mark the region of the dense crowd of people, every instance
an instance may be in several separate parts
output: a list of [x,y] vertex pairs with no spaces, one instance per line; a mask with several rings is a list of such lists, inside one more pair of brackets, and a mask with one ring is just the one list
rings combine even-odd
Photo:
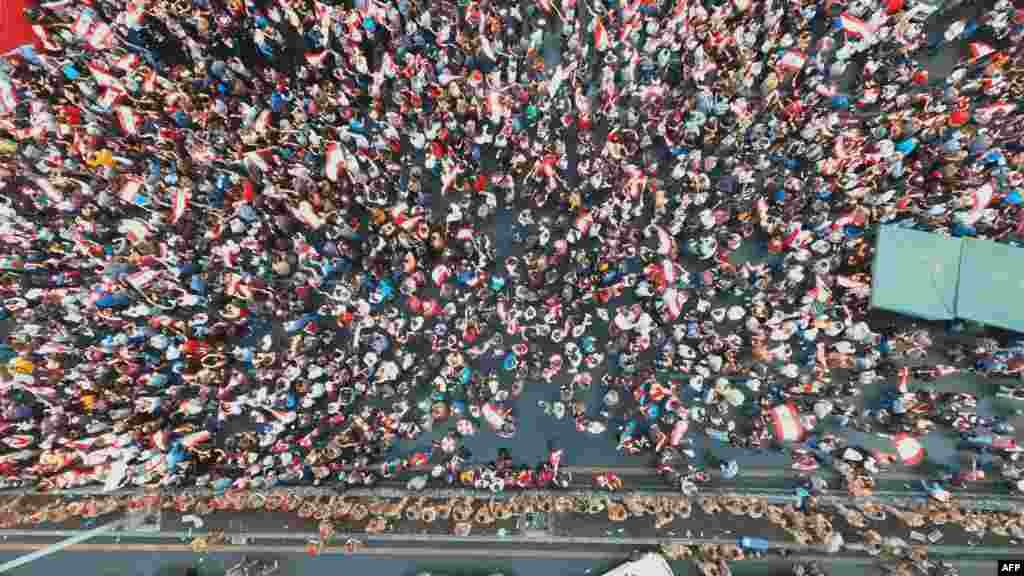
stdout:
[[[507,439],[517,435],[520,393],[527,386],[555,386],[560,394],[543,408],[552,418],[572,418],[580,433],[610,434],[628,454],[659,453],[659,469],[674,484],[701,481],[686,442],[696,434],[752,450],[804,439],[825,418],[911,437],[952,424],[970,440],[1007,424],[979,418],[969,395],[939,397],[926,382],[961,371],[1018,376],[1024,363],[1024,344],[1003,338],[937,353],[934,330],[904,322],[880,325],[869,316],[872,240],[879,226],[890,225],[1013,243],[1024,241],[1024,148],[1020,143],[1024,12],[1001,0],[975,18],[952,18],[930,2],[649,0],[532,2],[369,0],[340,4],[313,0],[134,2],[56,0],[27,11],[39,40],[0,62],[0,235],[8,341],[4,353],[0,470],[6,484],[61,490],[90,484],[262,488],[282,483],[365,483],[412,466],[476,487],[559,484],[560,451],[536,469],[515,468],[508,460],[473,470],[460,440],[484,427]],[[853,490],[868,490],[874,461],[891,457],[843,445],[795,451],[795,468],[840,461]],[[902,381],[883,407],[865,416],[857,398],[863,385]],[[961,51],[959,62],[946,77],[931,78],[928,59],[950,45]],[[397,459],[395,444],[434,433],[433,450]],[[721,473],[735,476],[739,463],[729,460]],[[600,386],[600,408],[585,401]]]

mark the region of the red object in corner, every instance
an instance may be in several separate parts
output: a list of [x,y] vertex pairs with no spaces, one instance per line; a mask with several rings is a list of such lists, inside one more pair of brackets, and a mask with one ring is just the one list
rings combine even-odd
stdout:
[[24,9],[29,6],[27,0],[0,0],[0,54],[5,54],[23,45],[29,44],[36,45],[36,39],[31,29],[31,25],[24,15]]
[[897,13],[903,10],[904,6],[904,0],[887,0],[886,7],[888,14],[892,15]]

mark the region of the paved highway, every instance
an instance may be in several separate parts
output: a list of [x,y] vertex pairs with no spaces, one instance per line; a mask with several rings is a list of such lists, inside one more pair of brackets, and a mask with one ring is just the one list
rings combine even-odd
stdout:
[[[596,576],[622,562],[626,553],[602,557],[597,554],[587,558],[559,558],[527,559],[504,556],[454,555],[438,556],[429,552],[419,557],[396,554],[384,555],[367,549],[365,554],[347,556],[330,553],[313,559],[299,553],[249,553],[248,556],[278,560],[282,565],[281,576],[338,576],[350,574],[379,574],[383,576],[414,576],[421,571],[431,571],[438,576],[488,576],[496,572],[509,576]],[[183,576],[187,568],[197,568],[197,576],[223,576],[224,570],[241,559],[242,552],[215,552],[200,557],[190,552],[106,549],[77,551],[44,559],[33,565],[10,573],[11,576],[29,576],[82,573],[83,565],[97,568],[88,572],[89,576]],[[873,576],[878,573],[872,560],[831,556],[819,558],[833,576]],[[780,576],[786,573],[792,561],[776,558],[733,563],[731,567],[735,576]],[[956,562],[963,576],[995,574],[995,561],[964,560]],[[689,576],[696,573],[691,562],[680,561],[670,563],[677,576]],[[0,548],[0,563],[13,558],[22,551]]]

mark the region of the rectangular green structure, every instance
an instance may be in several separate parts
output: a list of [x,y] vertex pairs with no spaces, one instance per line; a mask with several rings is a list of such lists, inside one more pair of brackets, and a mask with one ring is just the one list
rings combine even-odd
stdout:
[[950,238],[935,234],[893,226],[884,226],[879,229],[873,261],[871,307],[929,320],[948,320],[957,318],[1024,333],[1024,250],[1006,244],[969,238]]
[[895,226],[881,226],[878,232],[873,265],[871,299],[871,307],[929,320],[947,320],[955,318],[961,258],[961,240]]
[[960,283],[957,301],[957,317],[1018,332],[1024,332],[1024,250],[1012,246],[991,241],[965,238],[963,242],[960,270]]

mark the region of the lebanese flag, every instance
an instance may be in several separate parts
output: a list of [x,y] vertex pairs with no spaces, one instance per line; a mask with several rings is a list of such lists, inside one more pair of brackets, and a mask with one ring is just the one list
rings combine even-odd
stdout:
[[662,262],[660,272],[662,273],[667,284],[671,285],[675,283],[678,278],[675,263],[670,259],[664,259]]
[[91,12],[82,11],[77,18],[72,28],[72,32],[77,36],[82,37],[86,37],[93,25],[93,20]]
[[254,122],[252,128],[256,131],[261,132],[265,132],[268,128],[270,124],[271,114],[270,110],[263,110],[257,117]]
[[675,320],[680,316],[687,298],[684,292],[678,290],[674,287],[670,287],[664,292],[663,299],[666,305],[668,313],[670,319]]
[[801,52],[794,50],[788,50],[779,61],[779,66],[787,70],[798,71],[803,68],[806,61],[806,56]]
[[191,195],[191,191],[182,187],[177,188],[173,203],[172,219],[170,223],[176,224],[184,213],[188,206]]
[[44,126],[37,124],[31,127],[23,129],[17,129],[13,130],[14,135],[16,140],[21,141],[33,139],[38,139],[45,135],[46,130]]
[[231,273],[225,274],[224,285],[224,291],[227,296],[247,299],[251,297],[251,293],[241,275]]
[[138,133],[143,121],[142,116],[133,110],[133,109],[123,106],[117,108],[116,113],[119,125],[124,132],[133,135],[138,135]]
[[127,95],[127,91],[118,85],[107,87],[99,101],[100,105],[106,108],[111,108],[121,99]]
[[255,166],[260,169],[261,172],[266,173],[270,170],[271,165],[273,162],[273,152],[272,148],[264,148],[246,153],[243,160],[247,168],[250,166]]
[[594,33],[594,45],[598,51],[607,51],[611,46],[610,38],[602,20],[598,18],[595,25],[593,35]]
[[316,230],[323,226],[324,222],[315,212],[311,204],[307,201],[302,201],[297,209],[292,209],[293,214],[297,219],[311,228]]
[[125,25],[130,28],[139,28],[145,16],[145,7],[140,3],[133,2],[128,4],[127,9],[123,12]]
[[18,100],[12,84],[8,79],[0,79],[0,113],[13,113],[17,106]]
[[990,46],[986,44],[977,42],[973,42],[968,45],[968,51],[969,55],[968,60],[969,63],[975,63],[977,61],[995,53],[995,50]]
[[114,66],[127,73],[133,72],[137,67],[139,65],[140,59],[136,54],[128,54],[116,59],[114,63]]
[[576,218],[575,224],[577,229],[581,235],[586,235],[594,221],[594,217],[592,213],[587,212]]
[[915,466],[921,463],[926,455],[925,450],[918,440],[905,433],[900,433],[894,439],[893,444],[902,463],[908,466]]
[[305,56],[306,62],[312,66],[317,67],[317,68],[321,67],[329,51],[325,50],[314,54],[308,52]]
[[99,438],[94,437],[90,438],[79,439],[70,441],[62,441],[61,443],[75,449],[81,450],[85,450],[90,448]]
[[136,219],[127,219],[122,221],[118,228],[118,232],[124,234],[133,243],[147,240],[152,233],[145,223]]
[[289,424],[297,419],[297,413],[293,411],[275,410],[268,411],[280,422],[285,424]]
[[486,102],[486,108],[489,115],[494,118],[499,118],[504,116],[505,108],[502,102],[502,96],[500,92],[496,91],[491,91],[487,97]]
[[45,28],[39,25],[34,25],[31,27],[32,31],[40,42],[43,48],[47,51],[57,51],[60,47],[51,40]]
[[852,16],[847,13],[842,13],[835,22],[834,26],[838,29],[842,30],[848,34],[862,38],[868,38],[873,37],[874,33],[870,26],[862,20]]
[[994,189],[993,184],[990,182],[972,192],[972,210],[983,210],[988,207],[992,200],[994,195]]
[[1011,102],[1002,101],[991,105],[977,109],[975,113],[979,116],[986,116],[990,118],[998,114],[1008,114],[1012,112],[1016,109],[1016,104]]
[[344,165],[344,154],[340,145],[335,142],[327,144],[327,153],[325,169],[327,178],[332,182],[336,182],[343,165]]
[[88,65],[90,72],[97,84],[102,87],[107,88],[114,86],[121,87],[120,81],[109,73],[108,69],[98,63],[94,63],[90,62]]
[[33,435],[16,434],[14,435],[8,436],[3,439],[3,443],[7,446],[11,448],[20,450],[26,448],[36,441]]
[[154,70],[148,68],[148,71],[144,73],[143,89],[147,94],[155,91],[157,82],[157,76]]
[[554,473],[557,474],[561,464],[562,459],[564,455],[564,450],[561,449],[557,450],[553,450],[549,455],[549,463]]
[[91,47],[96,50],[106,50],[112,48],[114,44],[114,36],[113,32],[109,26],[103,22],[99,22],[93,26],[88,35],[88,42]]
[[145,197],[141,194],[143,187],[143,179],[136,177],[128,177],[127,181],[121,189],[119,196],[122,201],[135,206],[145,205]]
[[435,266],[431,274],[431,278],[436,286],[440,286],[445,283],[450,276],[450,270],[445,264],[440,264]]
[[805,431],[800,418],[799,412],[793,404],[789,403],[773,407],[770,412],[775,439],[781,442],[798,442],[803,438]]
[[381,69],[387,78],[393,78],[397,75],[399,70],[398,67],[391,56],[389,52],[385,52],[382,60]]
[[184,447],[188,449],[192,449],[210,440],[211,435],[208,430],[203,430],[188,435],[182,438],[181,442]]

